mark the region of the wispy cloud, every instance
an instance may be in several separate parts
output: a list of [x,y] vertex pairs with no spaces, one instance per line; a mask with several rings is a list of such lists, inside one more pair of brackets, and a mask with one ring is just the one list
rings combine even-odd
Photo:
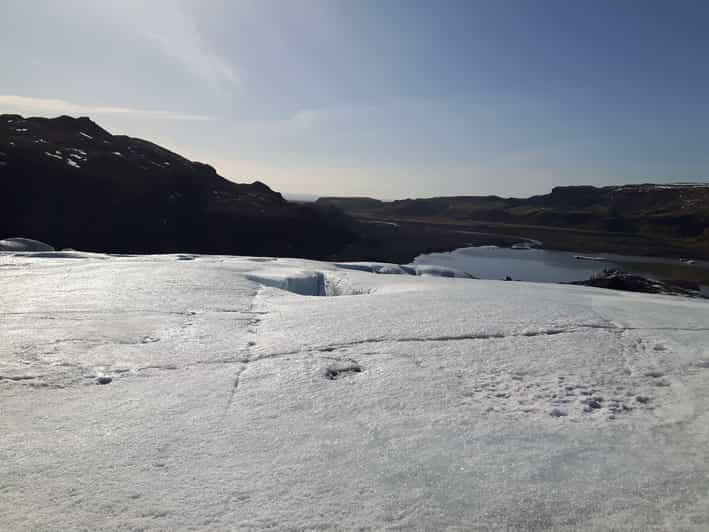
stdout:
[[286,117],[281,118],[254,120],[245,120],[238,123],[237,128],[244,132],[267,134],[275,135],[278,134],[301,134],[305,131],[312,128],[318,124],[326,121],[330,113],[328,109],[301,109]]
[[0,95],[0,112],[17,112],[23,114],[59,115],[65,114],[70,115],[122,115],[156,119],[190,121],[203,121],[214,120],[209,116],[160,110],[149,110],[126,107],[82,105],[59,99],[51,99],[37,98],[14,95]]
[[[124,0],[120,2],[112,1],[96,5],[105,14],[113,14],[129,28],[154,45],[169,59],[181,65],[194,75],[216,89],[225,83],[232,84],[238,83],[239,77],[237,70],[224,58],[212,50],[196,23],[197,18],[195,14],[188,11],[188,6],[178,0],[153,0],[149,2],[142,0]],[[202,10],[204,6],[200,1],[199,6]]]

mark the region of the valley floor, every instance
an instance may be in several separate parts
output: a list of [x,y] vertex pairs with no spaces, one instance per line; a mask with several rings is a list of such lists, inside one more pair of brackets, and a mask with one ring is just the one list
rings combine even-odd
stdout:
[[521,242],[537,242],[543,249],[599,254],[612,253],[626,255],[701,259],[709,260],[709,247],[705,242],[692,239],[671,238],[653,235],[599,231],[570,227],[523,225],[470,220],[466,221],[444,218],[389,217],[350,212],[360,223],[360,237],[335,254],[334,258],[341,260],[375,260],[406,263],[423,253],[447,251],[463,247],[489,245],[508,247]]
[[0,255],[0,458],[0,528],[10,530],[349,529],[706,530],[709,523],[709,302],[675,297],[605,291],[594,288],[405,275],[372,274],[344,265],[289,259],[178,255],[129,257],[62,252]]

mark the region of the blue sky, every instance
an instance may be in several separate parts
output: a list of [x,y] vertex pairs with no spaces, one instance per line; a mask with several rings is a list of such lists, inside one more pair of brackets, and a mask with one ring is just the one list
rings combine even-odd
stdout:
[[0,8],[0,45],[4,53],[0,111],[32,115],[88,115],[113,132],[147,138],[216,167],[221,174],[236,181],[262,180],[277,190],[313,194],[365,195],[388,198],[462,194],[526,195],[546,192],[554,185],[708,180],[709,172],[709,3],[705,1],[501,0],[478,1],[358,0],[183,0],[25,0],[7,1]]

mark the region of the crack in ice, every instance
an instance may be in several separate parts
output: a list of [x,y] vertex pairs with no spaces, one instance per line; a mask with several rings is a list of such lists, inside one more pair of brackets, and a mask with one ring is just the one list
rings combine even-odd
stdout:
[[570,328],[550,329],[517,333],[480,333],[476,334],[472,333],[457,335],[449,335],[430,337],[370,338],[360,340],[317,346],[282,352],[265,353],[244,361],[248,363],[309,352],[329,352],[334,350],[369,344],[388,343],[436,342],[514,338],[525,338],[541,336],[553,336],[563,334],[570,334],[589,329],[615,331],[619,332],[626,331],[666,331],[689,332],[708,332],[709,328],[646,327],[624,327],[590,324],[582,324]]
[[223,420],[226,416],[233,403],[235,395],[239,385],[240,381],[240,375],[245,371],[246,367],[242,366],[237,372],[234,378],[233,384],[231,389],[227,403],[224,408],[220,420]]

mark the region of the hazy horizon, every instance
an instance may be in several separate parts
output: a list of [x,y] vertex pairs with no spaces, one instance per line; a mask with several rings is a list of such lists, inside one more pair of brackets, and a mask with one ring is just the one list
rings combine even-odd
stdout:
[[515,1],[503,2],[344,1],[306,0],[300,2],[159,0],[147,4],[139,1],[35,0],[7,3],[0,25],[0,42],[6,55],[0,112],[40,116],[87,115],[113,133],[149,139],[189,158],[206,162],[234,181],[261,180],[276,190],[299,195],[357,195],[384,199],[458,195],[526,196],[545,193],[555,186],[709,181],[709,73],[707,69],[709,4],[694,1],[666,2]]

